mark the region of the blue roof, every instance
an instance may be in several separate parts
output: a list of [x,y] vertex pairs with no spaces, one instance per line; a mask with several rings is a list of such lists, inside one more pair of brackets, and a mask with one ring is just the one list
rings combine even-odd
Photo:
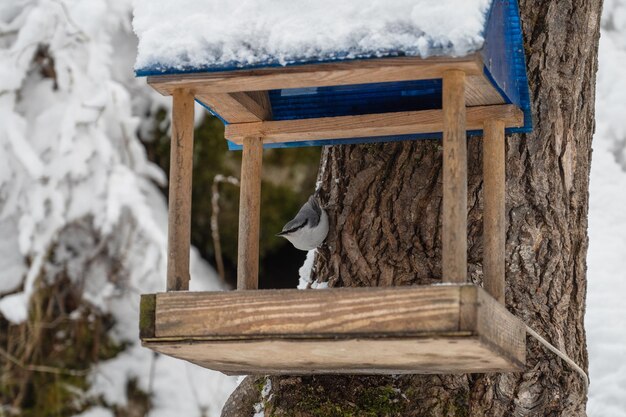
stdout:
[[[424,80],[296,89],[273,90],[269,92],[273,120],[287,120],[433,109],[440,109],[442,105],[441,100],[442,84],[441,79]],[[485,76],[500,94],[505,102],[515,104],[524,112],[524,127],[508,128],[507,133],[519,133],[532,131],[532,122],[521,25],[517,2],[513,0],[494,0],[489,11],[484,30],[484,43],[479,51],[483,59]],[[342,143],[346,144],[419,139],[441,137],[440,133],[363,138],[347,138],[338,140],[266,144],[267,148],[324,145]],[[187,69],[183,72],[227,71],[242,68],[239,66],[204,69]],[[137,72],[138,75],[164,74],[163,72],[144,69]],[[269,61],[257,67],[279,66],[278,62]],[[387,51],[388,56],[402,56],[403,52]],[[325,62],[321,60],[290,64],[297,65]],[[229,149],[240,149],[240,147],[229,141]],[[337,53],[338,60],[349,60]],[[208,109],[227,124],[229,123],[210,109]],[[379,55],[359,58],[381,58]],[[481,134],[479,130],[468,134]],[[182,71],[170,71],[167,73],[178,73]]]

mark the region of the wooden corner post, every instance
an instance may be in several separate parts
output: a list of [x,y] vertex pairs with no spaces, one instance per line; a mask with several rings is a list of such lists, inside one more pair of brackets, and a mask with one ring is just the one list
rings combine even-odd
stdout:
[[169,199],[168,232],[167,291],[184,291],[189,289],[190,236],[191,220],[191,202],[193,158],[194,96],[189,90],[179,89],[173,92],[172,127],[172,135],[170,156]]
[[258,289],[260,208],[261,176],[263,144],[261,136],[243,138],[243,144],[242,161],[240,183],[240,196],[238,246],[237,285],[238,290]]
[[443,73],[443,92],[442,96],[443,118],[443,192],[442,245],[442,268],[443,282],[458,283],[464,283],[467,279],[467,149],[466,126],[465,87],[465,72],[458,70],[450,70]]
[[505,146],[504,139],[505,125],[502,120],[487,120],[484,125],[483,153],[484,199],[483,222],[483,281],[485,290],[501,303],[505,304],[505,241],[506,237],[505,218]]

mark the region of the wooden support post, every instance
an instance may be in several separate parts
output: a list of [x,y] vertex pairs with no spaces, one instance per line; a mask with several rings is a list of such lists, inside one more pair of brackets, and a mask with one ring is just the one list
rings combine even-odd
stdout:
[[168,253],[167,276],[167,291],[183,291],[188,290],[190,277],[189,273],[190,251],[191,205],[191,196],[193,157],[194,101],[194,96],[190,91],[181,89],[173,91],[172,130],[172,137],[170,155],[169,208],[168,221]]
[[505,172],[505,152],[504,133],[505,125],[502,120],[487,120],[484,125],[483,153],[484,199],[483,224],[483,281],[485,290],[501,303],[505,304]]
[[467,276],[467,151],[465,93],[465,72],[457,70],[448,70],[443,75],[443,182],[442,257],[442,266],[443,282],[460,283],[466,282]]
[[237,286],[238,290],[258,289],[259,246],[260,198],[263,143],[261,137],[244,137],[243,144],[242,161],[240,183],[240,197],[238,247]]

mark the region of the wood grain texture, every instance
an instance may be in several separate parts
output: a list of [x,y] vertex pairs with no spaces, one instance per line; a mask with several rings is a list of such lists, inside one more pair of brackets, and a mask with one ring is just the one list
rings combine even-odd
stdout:
[[[271,105],[267,91],[251,91],[247,92],[219,93],[198,93],[195,98],[216,113],[230,124],[258,122],[272,119]],[[465,98],[467,107],[502,104],[506,102],[483,74],[467,77]]]
[[193,157],[194,97],[188,90],[176,90],[173,94],[172,125],[172,137],[170,158],[168,232],[167,291],[174,291],[188,290],[189,284],[190,231],[191,225],[191,200]]
[[164,354],[186,360],[192,360],[195,364],[231,375],[261,374],[266,375],[345,374],[443,374],[460,373],[511,372],[520,371],[522,364],[494,351],[492,346],[484,343],[478,336],[459,337],[425,337],[420,339],[402,338],[334,340],[330,339],[304,340],[252,340],[243,342],[225,341],[192,341],[184,343],[168,342],[144,342],[144,346]]
[[380,288],[350,288],[309,291],[289,290],[160,293],[156,295],[155,319],[155,337],[143,337],[144,345],[160,352],[228,373],[262,373],[266,374],[299,373],[438,373],[509,371],[519,369],[524,363],[525,336],[522,324],[481,288],[471,285],[445,285],[439,286]]
[[476,301],[477,305],[476,314],[476,325],[475,330],[484,344],[489,345],[494,352],[498,352],[500,356],[507,357],[509,360],[521,363],[526,363],[526,328],[524,323],[518,319],[510,320],[502,319],[508,316],[513,317],[503,304],[496,300],[485,291],[481,290],[476,292]]
[[434,57],[426,59],[415,57],[406,57],[356,60],[341,62],[266,68],[221,72],[185,74],[151,76],[147,78],[149,84],[161,94],[169,95],[178,88],[187,88],[193,90],[196,94],[236,92],[241,91],[263,91],[275,89],[314,87],[400,81],[441,78],[444,72],[451,69],[460,69],[468,74],[481,75],[483,68],[482,59],[478,53],[460,58]]
[[261,175],[263,150],[261,138],[257,137],[246,137],[243,142],[242,161],[240,183],[240,195],[237,274],[237,290],[243,290],[258,289],[260,211]]
[[268,95],[266,91],[255,91],[251,92],[221,93],[205,93],[196,95],[196,99],[208,107],[229,123],[240,123],[257,122],[265,120],[271,120],[271,107]]
[[482,289],[473,285],[465,285],[460,287],[461,292],[460,297],[461,302],[459,320],[459,330],[472,332],[479,335],[483,343],[490,344],[493,350],[513,361],[525,363],[526,351],[525,337],[526,333],[525,326],[520,319],[506,320],[511,315],[504,306]]
[[430,287],[385,288],[378,289],[354,288],[312,291],[290,290],[237,291],[205,293],[189,292],[156,295],[158,307],[156,337],[244,337],[271,335],[299,337],[319,337],[346,334],[360,335],[375,332],[378,336],[386,335],[440,331],[458,332],[459,298],[459,289],[455,287],[434,286]]
[[483,148],[483,197],[484,201],[483,216],[483,285],[487,292],[500,302],[505,304],[505,248],[506,230],[505,207],[505,147],[504,122],[500,120],[487,120],[484,125]]
[[155,337],[156,305],[156,294],[142,294],[140,301],[140,318],[139,322],[140,338],[151,338]]
[[[254,123],[228,124],[225,129],[225,137],[237,144],[241,144],[244,138],[253,135],[260,135],[265,143],[295,142],[328,139],[328,140],[348,138],[414,134],[440,132],[444,130],[444,110],[424,110],[426,111],[400,112],[352,116],[345,116],[298,120],[270,121]],[[523,113],[515,105],[494,105],[467,108],[467,129],[478,130],[482,129],[485,120],[495,118],[505,120],[507,127],[519,126],[523,125]],[[465,135],[462,142],[465,143]]]
[[506,102],[501,95],[486,77],[483,73],[479,75],[471,75],[466,77],[465,102],[467,107],[487,105],[503,104]]
[[239,92],[231,93],[231,95],[254,114],[261,120],[272,120],[272,113],[271,104],[268,91],[250,91],[248,92]]
[[443,113],[443,199],[442,222],[442,267],[443,281],[461,283],[467,281],[467,153],[465,92],[465,74],[461,71],[447,71],[443,77],[443,95],[442,99]]

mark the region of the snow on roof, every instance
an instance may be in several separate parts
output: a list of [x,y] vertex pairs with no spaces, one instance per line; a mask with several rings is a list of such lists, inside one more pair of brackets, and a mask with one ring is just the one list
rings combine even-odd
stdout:
[[444,56],[464,56],[480,49],[484,43],[483,32],[491,0],[374,0],[366,2],[358,0],[245,0],[237,1],[215,0],[135,0],[133,26],[139,40],[137,61],[135,67],[138,75],[207,70],[222,70],[297,63],[402,55],[426,57],[435,55]]

